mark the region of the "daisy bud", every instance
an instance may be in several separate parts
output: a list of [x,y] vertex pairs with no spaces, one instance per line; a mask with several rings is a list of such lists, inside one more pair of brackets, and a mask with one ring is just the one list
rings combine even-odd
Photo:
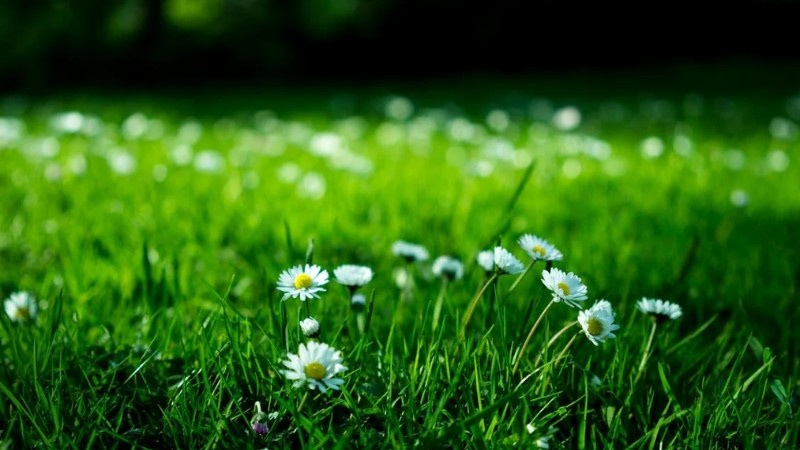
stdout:
[[267,424],[268,416],[267,414],[263,412],[261,407],[260,402],[256,401],[255,404],[256,413],[251,420],[251,427],[254,432],[259,436],[263,436],[269,433],[269,428]]
[[319,335],[320,326],[318,321],[311,317],[308,317],[300,322],[300,326],[302,331],[304,335],[310,338],[317,338]]
[[365,294],[357,293],[352,296],[351,301],[351,307],[354,309],[362,309],[365,307],[366,303],[366,298]]

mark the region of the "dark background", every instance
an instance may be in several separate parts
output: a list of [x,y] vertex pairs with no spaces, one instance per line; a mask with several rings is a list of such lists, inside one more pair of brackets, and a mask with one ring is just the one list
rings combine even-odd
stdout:
[[364,0],[7,0],[0,3],[0,91],[28,91],[77,86],[105,87],[192,86],[280,81],[319,82],[414,79],[465,74],[517,75],[693,62],[742,61],[745,66],[800,61],[800,1],[782,0],[715,2],[649,1],[616,3],[568,1]]

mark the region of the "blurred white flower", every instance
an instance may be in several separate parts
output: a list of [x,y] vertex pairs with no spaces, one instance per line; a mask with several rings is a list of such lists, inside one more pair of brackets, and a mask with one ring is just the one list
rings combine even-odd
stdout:
[[440,256],[434,260],[432,267],[432,273],[438,277],[446,278],[449,280],[457,280],[463,277],[464,265],[458,260],[449,256]]
[[315,199],[320,199],[325,195],[326,189],[326,182],[323,176],[315,172],[309,172],[302,176],[297,187],[298,195],[304,198]]
[[59,133],[77,133],[82,130],[84,122],[84,117],[80,112],[70,111],[56,114],[51,117],[49,122],[50,128]]
[[581,113],[575,106],[566,106],[556,111],[552,117],[553,124],[556,128],[562,131],[570,131],[578,127],[581,122]]
[[643,298],[637,302],[637,308],[643,313],[648,314],[661,320],[671,319],[672,320],[679,319],[682,315],[682,310],[680,305],[659,299]]
[[366,266],[347,264],[338,267],[333,270],[336,282],[354,290],[354,289],[362,286],[370,282],[373,276],[373,272],[371,268]]
[[743,208],[749,204],[749,196],[746,191],[740,189],[736,189],[731,192],[730,197],[730,201],[732,205],[739,208]]
[[414,111],[414,105],[410,100],[404,97],[397,96],[390,99],[385,106],[385,113],[388,118],[399,121],[404,121],[410,118]]
[[643,141],[642,141],[640,150],[643,158],[650,159],[654,159],[660,157],[664,150],[664,144],[662,140],[658,137],[653,136],[647,138]]
[[480,251],[476,257],[478,265],[483,268],[487,272],[494,272],[494,252],[490,250],[486,250],[484,251]]
[[147,132],[148,124],[148,119],[143,113],[135,113],[125,119],[122,125],[122,135],[127,140],[134,140],[140,138]]
[[35,319],[38,312],[36,301],[33,295],[24,291],[12,293],[5,301],[4,304],[5,312],[12,321],[21,323]]
[[798,126],[790,120],[782,117],[776,117],[771,120],[769,127],[770,133],[774,138],[790,140],[797,138],[798,134]]
[[777,172],[781,172],[785,171],[788,167],[790,162],[789,157],[783,150],[772,150],[767,156],[767,165],[770,170]]
[[393,243],[392,248],[392,253],[397,256],[404,258],[408,262],[423,261],[429,259],[429,254],[427,250],[424,246],[407,242],[406,241],[398,240]]
[[108,154],[107,161],[112,171],[120,175],[130,175],[136,169],[136,159],[128,152],[122,149],[115,149]]
[[505,111],[496,109],[489,112],[486,118],[486,124],[493,130],[499,132],[505,131],[508,127],[510,123],[510,119],[508,113]]
[[505,274],[516,274],[521,273],[524,269],[524,265],[506,249],[499,246],[495,246],[493,254],[495,267],[501,272]]
[[225,160],[221,154],[213,150],[205,150],[198,153],[194,158],[194,167],[196,171],[204,173],[221,173],[225,168]]

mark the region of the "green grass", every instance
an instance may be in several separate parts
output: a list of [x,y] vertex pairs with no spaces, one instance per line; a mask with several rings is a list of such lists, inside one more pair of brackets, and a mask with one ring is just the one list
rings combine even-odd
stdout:
[[[0,297],[25,289],[39,298],[40,313],[33,323],[0,319],[0,448],[64,448],[296,448],[529,448],[548,435],[550,448],[794,448],[800,441],[796,395],[800,370],[797,296],[800,218],[798,100],[783,94],[603,94],[567,95],[567,81],[554,97],[542,92],[466,97],[410,91],[415,113],[407,120],[385,118],[385,92],[349,96],[294,92],[219,100],[202,98],[67,97],[48,101],[5,100],[0,108]],[[615,339],[594,347],[579,331],[577,310],[559,302],[548,311],[514,373],[512,368],[525,336],[549,300],[537,264],[508,296],[516,276],[503,276],[481,299],[462,340],[461,325],[467,306],[486,279],[474,260],[477,252],[500,243],[528,263],[515,239],[532,232],[554,243],[566,257],[555,266],[580,275],[589,288],[588,306],[601,297],[612,302],[620,328]],[[313,262],[330,271],[342,263],[372,266],[376,278],[363,289],[369,298],[365,332],[361,334],[345,288],[331,281],[320,301],[282,300],[275,286],[280,271],[305,261],[313,239]],[[342,351],[346,370],[344,389],[323,394],[292,386],[281,374],[282,362],[304,339],[296,325],[308,307],[322,325],[320,340]],[[465,262],[466,276],[443,287],[426,262],[411,266],[416,288],[405,299],[394,278],[403,263],[389,251],[398,238],[423,244],[436,256],[447,253]],[[642,296],[666,298],[682,305],[683,318],[658,324],[647,352],[653,322],[634,308]],[[87,132],[69,132],[52,125],[55,114],[74,110],[97,119]],[[583,119],[575,130],[559,131],[549,118],[567,104],[579,107]],[[226,167],[216,174],[195,170],[196,156],[208,148],[222,156]],[[249,428],[256,400],[270,414],[268,435],[259,438]],[[136,163],[130,174],[114,173],[107,160],[120,151],[131,155]],[[509,127],[494,131],[484,122],[492,108],[508,112]],[[654,158],[642,157],[643,141],[658,137],[664,150]],[[336,145],[322,132],[339,135],[350,155],[325,156]],[[431,323],[438,295],[445,295],[439,323]],[[747,206],[731,204],[734,190],[747,192]],[[195,159],[181,162],[180,145],[193,148]],[[559,329],[573,326],[547,345]]]

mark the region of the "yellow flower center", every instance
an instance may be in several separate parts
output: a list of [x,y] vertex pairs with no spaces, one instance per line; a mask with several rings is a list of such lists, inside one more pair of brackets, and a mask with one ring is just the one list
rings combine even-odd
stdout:
[[26,320],[30,318],[30,311],[28,307],[22,306],[24,307],[18,307],[17,312],[16,310],[15,318],[19,320]]
[[570,295],[570,289],[568,285],[564,282],[562,281],[557,284],[557,287],[562,291],[565,296],[568,295]]
[[599,336],[603,331],[604,327],[602,322],[596,318],[593,317],[588,319],[587,324],[587,332],[593,336]]
[[307,377],[318,381],[324,378],[326,374],[326,371],[324,366],[318,362],[311,362],[305,366],[305,374]]
[[532,249],[533,252],[539,255],[541,256],[539,257],[545,257],[546,255],[546,250],[540,245],[534,245]]
[[305,273],[301,273],[295,277],[294,284],[295,289],[302,289],[311,287],[313,283],[311,276]]

